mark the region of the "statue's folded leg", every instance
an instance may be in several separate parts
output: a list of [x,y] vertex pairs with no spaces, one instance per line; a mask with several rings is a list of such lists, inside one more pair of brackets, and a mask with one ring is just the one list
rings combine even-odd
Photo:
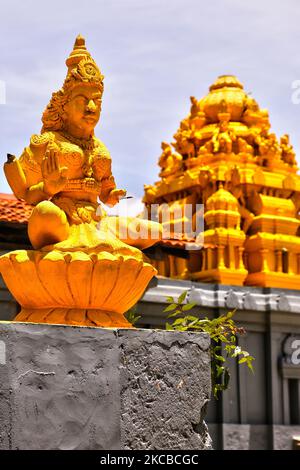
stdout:
[[39,249],[44,246],[60,242],[67,239],[69,234],[69,224],[65,212],[50,201],[41,201],[34,209],[28,221],[28,234],[32,245],[35,249]]
[[147,248],[158,242],[162,237],[162,226],[158,223],[143,219],[131,217],[119,217],[109,216],[102,219],[100,224],[103,229],[109,231],[117,238],[129,245],[141,249]]

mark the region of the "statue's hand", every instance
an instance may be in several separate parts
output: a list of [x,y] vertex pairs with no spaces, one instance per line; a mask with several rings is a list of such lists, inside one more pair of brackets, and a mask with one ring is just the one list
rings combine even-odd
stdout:
[[67,180],[66,174],[67,170],[67,167],[60,167],[58,160],[58,153],[55,149],[50,149],[46,151],[46,152],[41,164],[41,168],[42,174],[44,181],[44,191],[51,196],[58,193],[63,190],[66,184]]
[[107,205],[110,207],[112,207],[119,202],[119,200],[125,196],[126,196],[126,190],[120,189],[113,189],[109,194],[109,195],[105,203]]

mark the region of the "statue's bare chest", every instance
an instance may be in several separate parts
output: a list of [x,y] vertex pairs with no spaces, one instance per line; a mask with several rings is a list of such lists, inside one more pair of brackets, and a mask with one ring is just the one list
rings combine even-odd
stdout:
[[83,149],[73,143],[63,142],[58,146],[60,147],[59,156],[60,165],[68,168],[68,172],[67,174],[69,178],[92,177],[100,181],[104,175],[105,175],[110,167],[110,157],[108,153],[103,150],[100,145],[91,149]]

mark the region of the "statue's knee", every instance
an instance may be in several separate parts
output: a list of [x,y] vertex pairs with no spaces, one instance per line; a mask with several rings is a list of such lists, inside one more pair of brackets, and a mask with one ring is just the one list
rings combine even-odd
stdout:
[[44,219],[50,223],[52,222],[57,223],[57,221],[61,222],[62,224],[67,223],[67,218],[65,212],[57,206],[50,201],[42,201],[34,208],[30,218],[37,218]]
[[65,240],[69,234],[69,224],[65,213],[57,206],[50,201],[42,201],[34,208],[28,222],[28,232],[30,240],[34,248],[38,249],[49,244],[53,244]]

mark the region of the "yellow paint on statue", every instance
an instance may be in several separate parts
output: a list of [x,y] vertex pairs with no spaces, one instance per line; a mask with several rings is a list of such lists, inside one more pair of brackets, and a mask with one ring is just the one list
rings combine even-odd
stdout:
[[[164,259],[153,263],[161,275],[172,277],[227,284],[295,288],[300,289],[300,240],[299,236],[300,180],[294,151],[286,134],[278,141],[275,134],[271,133],[268,111],[261,109],[255,100],[245,92],[241,83],[233,76],[220,76],[210,88],[208,95],[199,101],[192,96],[190,114],[183,119],[171,145],[163,142],[163,153],[159,160],[161,180],[152,185],[146,186],[144,201],[149,210],[151,204],[169,204],[171,212],[175,202],[183,205],[193,198],[193,204],[204,204],[204,248],[195,252],[191,251],[187,259],[180,258],[180,244],[178,244],[178,254],[166,255]],[[182,247],[186,240],[182,235]]]
[[[156,271],[154,267],[146,261],[141,250],[157,242],[161,235],[161,227],[157,224],[139,219],[141,238],[134,230],[120,239],[134,219],[108,217],[99,208],[98,197],[103,203],[114,206],[127,192],[117,188],[111,171],[111,157],[106,147],[94,134],[94,129],[100,117],[104,78],[95,62],[86,48],[84,38],[78,35],[73,50],[66,62],[68,72],[62,88],[54,93],[43,115],[43,127],[40,134],[33,135],[19,159],[10,156],[4,168],[7,179],[15,195],[35,206],[28,222],[28,235],[35,250],[27,251],[21,250],[9,253],[0,258],[0,270],[9,289],[23,308],[15,320],[20,321],[119,327],[131,326],[124,317],[124,313],[137,302]],[[156,228],[157,238],[151,238],[154,232],[152,227]]]

